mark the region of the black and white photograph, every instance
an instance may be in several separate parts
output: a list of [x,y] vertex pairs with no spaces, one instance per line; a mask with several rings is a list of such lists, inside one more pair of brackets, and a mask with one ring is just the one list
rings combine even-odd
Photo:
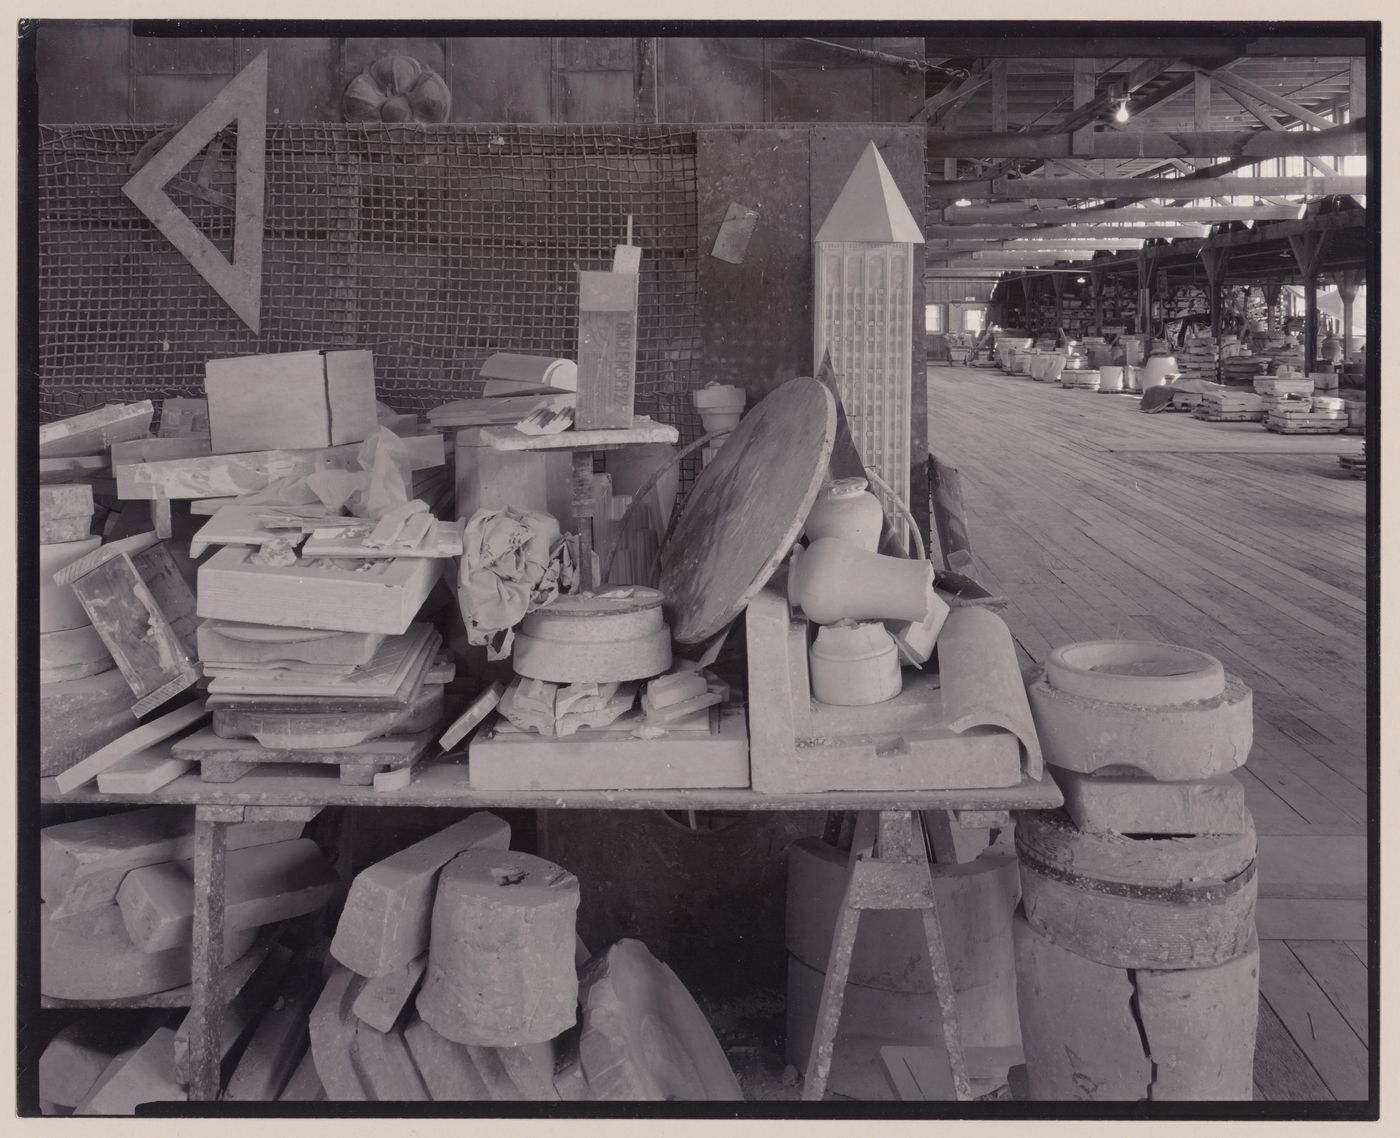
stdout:
[[727,1120],[759,1133],[767,1120],[1133,1120],[1378,1121],[1381,1117],[1380,474],[1382,25],[1368,2],[1281,20],[1253,1],[1213,22],[1116,19],[977,20],[930,5],[921,20],[695,20],[285,19],[17,18],[16,682],[14,943],[17,1117],[357,1120]]

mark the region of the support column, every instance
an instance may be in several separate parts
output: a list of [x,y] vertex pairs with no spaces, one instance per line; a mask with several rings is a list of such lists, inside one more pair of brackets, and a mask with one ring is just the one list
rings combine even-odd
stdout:
[[[226,831],[230,822],[223,820],[225,807],[196,807],[193,866],[192,963],[189,1054],[190,1066],[189,1100],[210,1103],[219,1097],[225,1000],[223,984]],[[234,808],[241,816],[243,808]]]
[[1091,271],[1090,275],[1091,285],[1091,295],[1094,303],[1095,323],[1095,333],[1100,336],[1104,336],[1104,298],[1105,274],[1101,271]]
[[1222,301],[1221,293],[1230,252],[1228,248],[1207,248],[1202,249],[1200,254],[1208,281],[1209,291],[1211,330],[1213,338],[1218,342],[1221,333]]
[[1318,340],[1317,279],[1324,252],[1331,235],[1331,230],[1322,230],[1288,238],[1303,278],[1305,293],[1305,335],[1304,350],[1305,372],[1315,369]]
[[1055,329],[1057,337],[1063,333],[1063,294],[1064,278],[1062,273],[1051,273],[1049,278],[1054,293],[1055,309]]
[[1343,308],[1342,318],[1343,326],[1342,334],[1344,358],[1344,365],[1349,362],[1352,350],[1352,324],[1355,300],[1360,286],[1364,283],[1365,276],[1362,270],[1344,270],[1337,275],[1336,282]]

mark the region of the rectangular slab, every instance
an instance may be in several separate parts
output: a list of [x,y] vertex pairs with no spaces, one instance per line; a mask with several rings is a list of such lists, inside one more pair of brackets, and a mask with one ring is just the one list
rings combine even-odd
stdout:
[[408,1003],[421,982],[427,963],[426,953],[385,975],[370,979],[354,1002],[353,1010],[359,1018],[380,1032],[391,1032],[401,1012]]
[[632,733],[646,722],[641,712],[630,711],[605,729],[584,728],[565,738],[549,738],[519,729],[500,716],[489,730],[479,731],[469,745],[468,779],[474,789],[497,790],[653,789],[743,787],[749,784],[749,751],[744,710],[736,705],[724,705],[668,727],[664,736],[641,739]]
[[363,870],[353,881],[329,951],[333,957],[363,977],[380,977],[406,965],[424,952],[428,945],[438,873],[444,865],[463,851],[481,846],[499,849],[509,848],[509,825],[489,812],[479,812]]
[[[132,869],[173,860],[187,860],[194,855],[194,809],[183,806],[155,806],[47,827],[40,833],[40,890],[55,919],[113,904],[122,878]],[[293,840],[301,835],[302,822],[267,821],[235,823],[225,829],[225,841],[229,851]]]
[[88,536],[94,506],[91,485],[87,483],[41,485],[39,489],[39,542],[43,544],[64,543],[79,540]]
[[174,1056],[175,1029],[167,1026],[157,1028],[137,1047],[118,1056],[99,1079],[90,1093],[75,1110],[75,1115],[133,1115],[140,1104],[151,1102],[178,1102],[187,1100],[187,1094],[176,1074]]
[[[305,351],[207,360],[205,381],[211,441],[216,454],[302,446],[327,446],[361,441],[377,428],[372,352],[366,350],[343,351]],[[277,414],[267,413],[275,405]]]
[[39,455],[43,459],[93,455],[108,448],[115,442],[142,437],[147,434],[155,408],[149,399],[129,404],[112,404],[59,421],[43,424],[39,428]]
[[[339,880],[313,840],[299,839],[270,845],[250,847],[229,853],[226,862],[225,905],[225,932],[256,927],[312,912],[327,903]],[[194,902],[193,863],[181,860],[131,870],[118,888],[117,897],[127,929],[134,943],[147,952],[173,947],[189,940]]]
[[376,562],[364,571],[299,562],[288,567],[272,567],[253,560],[253,551],[243,547],[224,547],[198,569],[198,612],[201,617],[290,627],[398,635],[407,630],[440,575],[442,562],[434,559],[399,559]]
[[41,1099],[68,1108],[74,1108],[88,1096],[97,1080],[120,1051],[130,1035],[129,1031],[116,1030],[109,1017],[91,1015],[67,1025],[52,1038],[39,1057],[39,1094]]
[[1151,833],[1183,835],[1247,833],[1251,822],[1243,787],[1232,773],[1222,773],[1206,780],[1160,781],[1149,778],[1091,775],[1052,766],[1053,777],[1064,795],[1065,807],[1077,827],[1084,832]]

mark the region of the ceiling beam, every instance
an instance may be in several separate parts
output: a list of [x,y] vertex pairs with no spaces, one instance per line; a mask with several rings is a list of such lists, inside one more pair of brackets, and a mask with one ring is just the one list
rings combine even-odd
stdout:
[[1004,68],[1002,63],[983,60],[978,60],[970,69],[966,76],[954,79],[928,99],[917,113],[913,116],[911,121],[930,122],[940,110],[973,93],[990,81],[994,70]]
[[1043,238],[1051,240],[1094,240],[1101,236],[1111,241],[1120,237],[1139,240],[1149,237],[1178,238],[1199,238],[1207,235],[1207,227],[1200,225],[1172,225],[1162,223],[1128,228],[1102,224],[1078,226],[1069,225],[1059,226],[1026,227],[1010,225],[974,225],[970,226],[932,225],[925,227],[925,235],[929,240],[950,239],[958,240],[965,239],[997,240],[1031,238]]
[[1182,58],[1205,61],[1246,56],[1285,57],[1357,57],[1366,55],[1366,39],[1359,37],[1267,37],[1252,39],[1210,36],[1140,37],[1096,37],[1080,35],[974,36],[927,37],[927,54],[931,60],[968,57],[1012,59],[1047,58],[1051,59],[1098,58],[1109,60],[1168,54]]
[[943,211],[943,224],[1091,224],[1101,222],[1136,222],[1183,224],[1209,224],[1235,220],[1279,220],[1296,219],[1302,215],[1303,205],[1295,207],[1261,206],[1240,206],[1158,207],[1126,206],[1114,209],[1093,210],[1066,208],[1034,210],[1028,207],[1013,208],[979,207],[950,208]]
[[[1251,94],[1228,84],[1221,83],[1227,94],[1237,103],[1256,117],[1271,135],[1286,136],[1305,132],[1288,131],[1283,124],[1270,112],[1269,108]],[[1316,157],[1309,156],[1306,161],[1312,168],[1323,175],[1333,175],[1337,172],[1330,164]],[[1319,130],[1312,133],[1319,134],[1324,130]]]
[[[1098,131],[1090,137],[1090,149],[1079,158],[1134,159],[1140,158],[1247,157],[1262,159],[1295,156],[1365,154],[1365,118],[1323,131],[1200,131],[1196,132]],[[929,134],[926,143],[927,157],[1056,159],[1071,156],[1071,134],[1059,131],[1051,133],[992,132]]]
[[1252,97],[1267,106],[1272,107],[1316,128],[1324,130],[1335,125],[1332,121],[1282,96],[1228,71],[1210,71],[1211,79],[1232,93],[1236,92]]
[[1228,177],[1164,179],[1146,178],[1001,178],[970,181],[932,181],[927,186],[929,198],[951,200],[967,197],[1013,200],[1049,198],[1060,199],[1189,199],[1228,196],[1299,195],[1310,197],[1366,194],[1365,176],[1232,178]]

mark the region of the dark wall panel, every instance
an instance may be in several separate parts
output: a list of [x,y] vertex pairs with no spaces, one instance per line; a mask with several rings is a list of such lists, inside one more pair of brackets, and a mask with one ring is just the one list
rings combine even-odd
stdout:
[[[698,131],[697,156],[701,323],[707,378],[745,387],[754,401],[791,377],[810,373],[811,341],[811,260],[809,210],[809,140],[806,128],[738,130],[717,128]],[[752,207],[759,215],[743,264],[734,265],[709,255],[731,201]]]
[[287,38],[277,37],[242,37],[237,42],[237,69],[241,69],[264,50],[268,55],[268,123],[291,122],[339,121],[340,97],[345,84],[340,81],[341,41],[327,37]]
[[551,40],[540,37],[484,38],[449,38],[447,79],[452,93],[454,121],[472,122],[547,123],[551,121]]
[[756,38],[676,38],[662,41],[659,52],[662,114],[664,120],[677,123],[760,122],[764,120],[764,40]]
[[36,67],[38,76],[40,121],[46,123],[84,122],[113,123],[129,121],[128,95],[130,38],[125,24],[66,22],[62,24],[41,24],[37,33]]

